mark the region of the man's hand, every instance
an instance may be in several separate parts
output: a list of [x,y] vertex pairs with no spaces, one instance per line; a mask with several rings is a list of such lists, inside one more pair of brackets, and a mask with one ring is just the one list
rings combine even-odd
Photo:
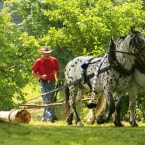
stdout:
[[42,79],[46,80],[47,79],[47,75],[44,74],[42,78]]

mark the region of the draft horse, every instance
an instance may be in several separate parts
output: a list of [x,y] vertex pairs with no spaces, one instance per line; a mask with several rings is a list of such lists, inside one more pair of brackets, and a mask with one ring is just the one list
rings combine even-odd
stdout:
[[[117,92],[119,94],[118,99],[121,95],[122,97],[122,92],[128,87],[132,79],[133,67],[135,60],[135,55],[137,55],[142,51],[142,47],[138,47],[141,43],[145,44],[145,40],[141,33],[141,32],[131,29],[131,33],[125,36],[124,41],[121,41],[121,39],[117,39],[116,45],[112,39],[110,44],[108,53],[105,54],[104,59],[100,65],[100,60],[99,58],[86,57],[82,56],[75,58],[68,63],[65,68],[65,84],[70,83],[78,79],[82,78],[83,80],[81,83],[65,88],[65,97],[66,101],[65,105],[66,113],[66,120],[68,125],[71,125],[73,120],[73,116],[75,117],[75,121],[77,126],[83,126],[83,124],[79,116],[77,111],[76,106],[79,100],[88,92],[92,91],[92,89],[94,90],[95,94],[95,95],[92,101],[97,100],[102,92],[104,93],[108,106],[108,111],[103,115],[98,118],[97,123],[102,124],[106,122],[114,112],[116,108],[114,100],[113,96],[113,92]],[[96,80],[94,79],[96,78],[85,79],[86,77],[92,73],[94,73],[99,66],[100,70],[110,66],[109,69],[99,74]],[[87,67],[85,70],[85,74],[81,66],[86,63],[87,63]],[[97,85],[94,85],[94,81],[95,83]]]
[[[142,92],[145,91],[145,50],[143,50],[143,51],[135,60],[135,69],[133,74],[133,78],[131,84],[129,86],[128,91],[127,89],[129,96],[129,100],[130,116],[130,125],[133,127],[138,126],[138,125],[135,119],[136,102],[137,94]],[[120,111],[115,111],[115,117],[114,123],[118,123],[119,122],[121,123],[120,117],[119,120],[116,116],[120,116]],[[116,95],[118,94],[114,94],[114,97],[118,96]],[[144,46],[145,48],[145,45]]]
[[[145,39],[142,35],[141,39],[138,39],[138,44],[136,45],[142,49],[142,53],[139,54],[135,59],[135,63],[134,67],[135,69],[133,73],[133,78],[129,86],[126,91],[127,91],[129,95],[129,99],[130,117],[130,125],[134,127],[139,125],[137,124],[135,118],[136,100],[137,94],[145,90],[145,48]],[[105,109],[106,102],[101,102],[99,99],[97,103],[99,104],[96,108],[90,109],[89,113],[87,115],[86,123],[89,124],[94,124],[94,122],[95,120],[103,109],[104,107]],[[123,126],[120,119],[121,103],[121,98],[123,97],[118,98],[118,93],[115,92],[113,95],[114,95],[114,99],[117,105],[115,106],[119,105],[117,106],[114,115],[114,124],[119,127],[119,126]],[[122,36],[122,41],[124,41],[123,37]],[[106,96],[101,95],[104,97]]]

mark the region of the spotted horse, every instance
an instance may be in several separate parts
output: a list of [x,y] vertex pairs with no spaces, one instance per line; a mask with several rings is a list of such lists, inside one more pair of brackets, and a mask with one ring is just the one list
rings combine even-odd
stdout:
[[[133,78],[131,83],[127,91],[129,95],[129,100],[130,116],[130,125],[133,127],[138,126],[138,125],[135,119],[136,102],[137,94],[145,91],[145,49],[135,60],[135,70],[133,74]],[[118,111],[115,111],[114,118],[115,119],[114,121],[115,123],[122,122],[119,120],[121,119],[117,117],[120,116],[120,111],[116,110]],[[117,95],[119,95],[115,93],[114,95],[115,99]],[[122,101],[118,100],[117,99],[117,103]]]
[[[76,125],[78,126],[82,126],[84,125],[81,120],[78,114],[76,107],[77,104],[82,98],[85,94],[94,90],[93,93],[94,94],[92,101],[98,101],[98,97],[102,96],[102,91],[105,96],[108,106],[108,111],[103,115],[98,118],[97,123],[101,124],[105,123],[110,117],[118,106],[115,106],[114,98],[113,97],[113,93],[116,92],[119,94],[118,97],[119,98],[123,95],[123,91],[128,87],[132,79],[133,68],[135,60],[135,56],[140,54],[142,50],[142,46],[144,46],[145,44],[145,40],[141,32],[138,31],[131,28],[130,34],[129,34],[124,37],[124,41],[120,38],[116,41],[116,45],[112,39],[111,40],[108,52],[104,55],[103,59],[99,58],[93,58],[89,56],[85,57],[86,56],[80,56],[76,58],[75,58],[68,63],[65,68],[65,84],[70,83],[78,79],[82,78],[83,81],[81,83],[70,86],[65,88],[65,97],[66,101],[65,106],[65,110],[66,120],[68,125],[72,125],[73,117],[74,115]],[[109,67],[109,69],[101,73],[100,73],[96,78],[94,74],[94,78],[84,79],[89,75],[95,72],[99,67],[99,71],[100,70]],[[82,66],[85,64],[87,64],[87,66],[85,70]],[[99,99],[102,100],[104,99]],[[121,125],[123,124],[118,124]]]
[[[133,73],[133,78],[129,86],[126,91],[129,95],[129,99],[130,117],[130,125],[133,127],[138,125],[136,122],[135,118],[136,100],[137,94],[143,91],[145,91],[145,48],[145,39],[141,34],[140,39],[138,39],[136,45],[138,45],[138,47],[142,48],[142,53],[139,54],[135,59],[135,63],[134,67],[135,69]],[[89,124],[94,124],[95,120],[100,114],[103,109],[104,107],[105,109],[106,104],[105,100],[102,103],[99,98],[98,103],[97,107],[90,109],[90,110],[86,117],[86,123]],[[113,94],[116,105],[116,109],[114,115],[113,113],[114,122],[115,126],[119,126],[117,127],[123,126],[120,119],[121,105],[121,100],[122,96],[121,95],[119,99],[118,97],[118,93],[116,92],[113,93]],[[124,41],[124,39],[125,38],[121,37],[121,40]],[[102,96],[105,99],[105,97],[103,93]]]

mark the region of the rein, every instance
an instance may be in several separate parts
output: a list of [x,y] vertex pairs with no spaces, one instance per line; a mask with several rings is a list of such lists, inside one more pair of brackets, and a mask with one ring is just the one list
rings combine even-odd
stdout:
[[109,51],[111,51],[121,53],[127,54],[135,56],[138,55],[138,54],[126,52],[114,50],[110,49]]

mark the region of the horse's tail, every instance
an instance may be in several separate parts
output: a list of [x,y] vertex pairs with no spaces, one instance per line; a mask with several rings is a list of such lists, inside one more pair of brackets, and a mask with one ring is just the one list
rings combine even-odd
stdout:
[[97,104],[96,108],[90,109],[90,110],[86,117],[86,123],[89,124],[94,124],[95,118],[97,118],[101,113],[106,106],[106,99],[104,95],[105,94],[101,94],[101,95],[96,103],[97,103]]
[[69,114],[70,109],[69,100],[69,88],[67,86],[64,90],[65,96],[65,100],[64,111],[65,117],[66,119]]

